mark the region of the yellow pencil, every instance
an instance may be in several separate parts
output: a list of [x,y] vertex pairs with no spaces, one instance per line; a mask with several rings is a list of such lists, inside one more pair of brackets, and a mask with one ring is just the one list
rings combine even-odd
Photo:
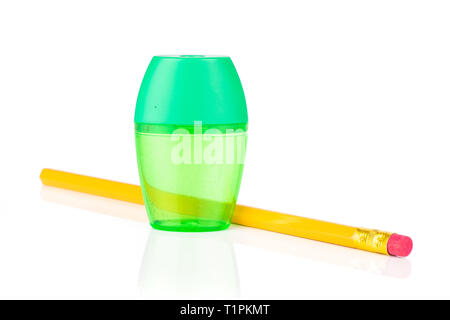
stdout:
[[[240,205],[236,205],[235,211],[231,222],[241,225],[324,242],[389,255],[405,257],[409,255],[412,249],[412,241],[409,237],[387,232],[370,229],[358,228],[307,218],[261,209]],[[140,186],[65,172],[51,169],[43,169],[40,176],[42,183],[46,185],[95,195],[144,205],[144,203]],[[159,190],[155,190],[163,195],[162,199],[168,199],[158,205],[170,206],[174,197],[180,196]],[[194,208],[196,198],[181,196],[187,207],[191,204]]]

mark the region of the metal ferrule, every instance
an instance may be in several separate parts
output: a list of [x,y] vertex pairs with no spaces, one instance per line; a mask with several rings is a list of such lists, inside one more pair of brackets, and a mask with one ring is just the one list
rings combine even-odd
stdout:
[[369,251],[388,255],[387,247],[387,243],[391,233],[386,232],[372,229],[368,229],[358,228],[353,236],[353,241],[356,248]]

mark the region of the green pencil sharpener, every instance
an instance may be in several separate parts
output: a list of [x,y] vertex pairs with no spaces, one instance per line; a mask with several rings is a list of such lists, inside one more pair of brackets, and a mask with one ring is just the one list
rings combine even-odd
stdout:
[[137,101],[135,113],[135,137],[139,174],[146,209],[151,226],[156,229],[171,231],[213,231],[226,229],[230,225],[240,186],[244,163],[247,139],[247,125],[248,121],[245,97],[238,74],[230,58],[223,56],[182,55],[178,56],[156,56],[152,59],[142,82]]

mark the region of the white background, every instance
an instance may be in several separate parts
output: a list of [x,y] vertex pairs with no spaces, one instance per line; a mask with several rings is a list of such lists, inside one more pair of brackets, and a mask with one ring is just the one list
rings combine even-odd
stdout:
[[[450,109],[450,3],[446,1],[70,1],[0,1],[0,113],[1,129],[0,274],[0,298],[383,298],[450,298],[448,231],[450,220]],[[398,259],[238,226],[223,232],[204,234],[186,234],[151,231],[142,207],[40,186],[39,171],[46,167],[138,184],[134,145],[133,113],[140,83],[151,57],[158,54],[224,54],[232,57],[246,92],[249,116],[249,143],[239,203],[308,217],[411,235],[415,248],[408,259]]]

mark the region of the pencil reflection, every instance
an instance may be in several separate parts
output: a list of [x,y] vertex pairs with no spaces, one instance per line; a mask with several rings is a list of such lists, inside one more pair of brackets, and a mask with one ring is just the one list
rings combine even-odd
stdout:
[[231,228],[232,238],[234,242],[271,251],[287,254],[314,261],[335,265],[348,267],[381,275],[390,277],[405,278],[409,277],[411,273],[411,262],[407,259],[400,258],[353,249],[306,239],[275,233],[235,225]]
[[42,186],[40,195],[43,200],[76,208],[90,211],[129,220],[148,223],[148,221],[144,206],[136,204],[97,196],[48,186]]
[[[182,233],[153,230],[149,226],[149,233],[146,247],[142,260],[139,275],[138,285],[141,292],[145,297],[154,298],[186,298],[205,299],[220,298],[237,299],[239,295],[239,280],[233,245],[228,232]],[[145,208],[141,205],[124,202],[51,187],[43,186],[41,190],[41,198],[47,201],[126,219],[148,223]]]
[[[139,282],[140,289],[146,294],[157,295],[175,293],[183,294],[189,290],[214,295],[215,287],[209,290],[200,288],[209,282],[222,286],[220,296],[224,296],[223,291],[231,296],[238,295],[239,289],[238,278],[233,247],[236,243],[295,256],[323,263],[347,267],[388,277],[405,278],[409,277],[412,267],[411,262],[407,259],[402,259],[324,243],[246,227],[233,225],[228,231],[205,233],[176,233],[150,230],[142,264]],[[41,198],[48,201],[117,217],[148,223],[144,207],[139,205],[51,187],[43,186],[41,190]],[[221,277],[225,280],[223,285],[220,279],[215,279],[211,274]],[[157,279],[160,273],[160,279],[167,279],[163,282]],[[170,287],[164,288],[164,283]]]

